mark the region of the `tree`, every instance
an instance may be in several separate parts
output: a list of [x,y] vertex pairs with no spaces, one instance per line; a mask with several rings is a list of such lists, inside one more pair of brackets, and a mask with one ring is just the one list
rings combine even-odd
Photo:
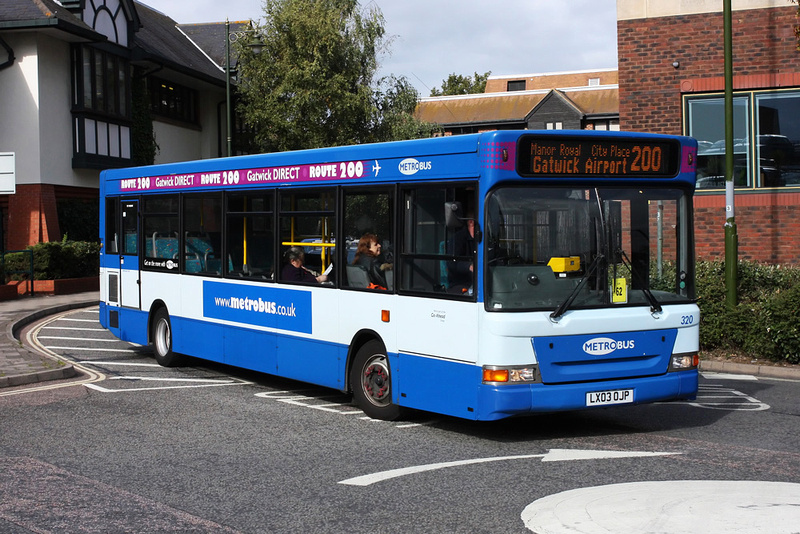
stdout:
[[264,0],[266,23],[256,28],[265,46],[258,55],[240,46],[239,112],[246,124],[255,131],[255,140],[260,149],[270,152],[429,136],[431,129],[412,117],[418,97],[416,90],[403,78],[391,77],[374,81],[378,65],[377,54],[384,44],[384,18],[378,9],[362,11],[357,0]]
[[465,76],[454,73],[450,74],[448,78],[443,81],[441,89],[435,88],[431,90],[431,96],[458,95],[483,93],[485,90],[486,82],[492,71],[489,71],[481,75],[475,72],[473,76]]

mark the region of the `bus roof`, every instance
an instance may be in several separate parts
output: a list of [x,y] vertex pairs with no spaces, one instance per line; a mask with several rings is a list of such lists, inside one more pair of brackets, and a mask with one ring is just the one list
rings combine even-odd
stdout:
[[305,185],[327,185],[426,180],[477,179],[484,168],[515,174],[517,140],[526,135],[549,140],[570,139],[584,140],[591,139],[631,142],[637,139],[666,140],[696,149],[695,141],[685,137],[621,132],[606,132],[571,130],[552,131],[510,130],[414,140],[219,158],[108,170],[101,172],[103,194],[135,194],[141,192],[206,190],[219,188],[232,189],[251,187]]

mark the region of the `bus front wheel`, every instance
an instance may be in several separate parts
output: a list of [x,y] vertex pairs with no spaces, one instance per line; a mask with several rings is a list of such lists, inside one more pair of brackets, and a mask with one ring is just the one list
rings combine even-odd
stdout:
[[151,339],[153,344],[155,360],[162,366],[167,367],[172,367],[180,364],[181,360],[180,356],[172,351],[172,333],[171,324],[168,312],[165,308],[160,308],[156,313],[152,325],[152,330]]
[[375,419],[392,421],[400,418],[402,414],[401,407],[392,402],[392,384],[389,360],[380,341],[372,340],[363,345],[357,352],[351,371],[350,381],[355,402],[368,416]]

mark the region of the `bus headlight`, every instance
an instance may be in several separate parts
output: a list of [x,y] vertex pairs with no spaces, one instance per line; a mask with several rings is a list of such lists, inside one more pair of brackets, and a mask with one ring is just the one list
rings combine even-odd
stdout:
[[693,369],[698,367],[699,363],[699,357],[697,353],[694,352],[690,353],[672,354],[670,362],[670,371],[675,371]]
[[533,383],[540,382],[541,380],[538,369],[538,365],[533,364],[528,366],[515,366],[511,367],[491,366],[483,366],[483,384],[510,384]]

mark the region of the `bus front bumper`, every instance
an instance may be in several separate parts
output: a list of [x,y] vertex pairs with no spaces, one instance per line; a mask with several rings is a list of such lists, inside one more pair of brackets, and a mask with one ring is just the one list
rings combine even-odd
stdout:
[[695,369],[675,372],[659,376],[583,383],[563,384],[497,385],[483,384],[479,386],[477,418],[481,420],[496,420],[511,416],[545,412],[585,409],[595,407],[619,406],[677,400],[691,400],[695,398],[698,390],[698,371]]

